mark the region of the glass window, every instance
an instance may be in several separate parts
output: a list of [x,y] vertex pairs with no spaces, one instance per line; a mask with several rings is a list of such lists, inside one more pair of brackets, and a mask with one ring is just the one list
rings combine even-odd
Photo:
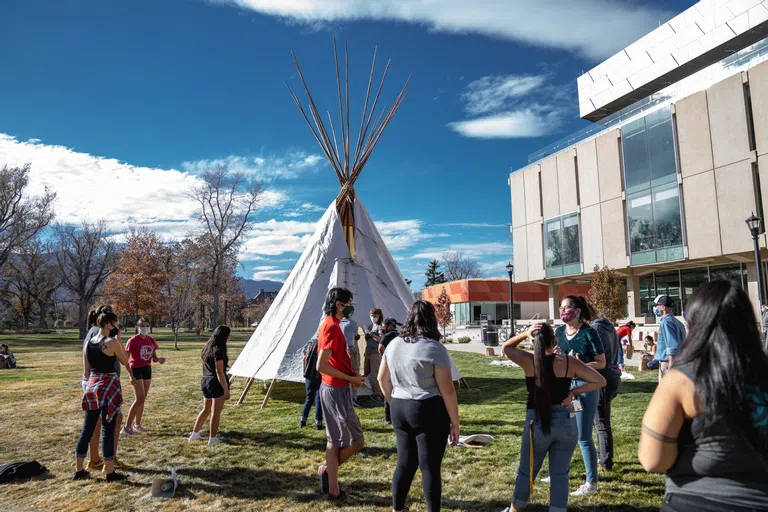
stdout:
[[680,288],[680,275],[678,270],[663,272],[656,273],[655,279],[657,295],[668,295],[672,301],[672,307],[674,315],[678,316],[682,314],[682,306]]
[[680,271],[681,279],[682,302],[683,312],[685,308],[688,301],[697,287],[709,281],[709,274],[707,268],[697,268],[695,269],[688,269]]
[[683,244],[682,227],[674,136],[670,108],[663,108],[627,125],[622,128],[622,142],[627,200],[627,210],[631,258],[631,265],[639,265],[683,259]]
[[655,284],[654,279],[654,274],[640,277],[639,280],[640,314],[646,316],[654,316],[651,310],[653,302],[656,296]]
[[581,273],[579,231],[579,219],[577,213],[545,221],[545,265],[547,278]]
[[729,265],[710,266],[710,280],[722,279],[729,280],[745,289],[746,277],[746,269],[739,264],[733,264]]

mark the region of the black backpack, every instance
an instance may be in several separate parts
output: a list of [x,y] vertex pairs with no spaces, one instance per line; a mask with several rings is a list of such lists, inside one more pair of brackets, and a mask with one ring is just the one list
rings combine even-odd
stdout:
[[316,339],[312,339],[304,346],[303,353],[303,374],[306,379],[315,379],[319,377],[319,374],[316,369],[318,354],[318,342]]
[[0,483],[6,483],[15,480],[23,479],[42,474],[48,471],[46,467],[40,464],[36,461],[22,461],[8,464],[0,467]]

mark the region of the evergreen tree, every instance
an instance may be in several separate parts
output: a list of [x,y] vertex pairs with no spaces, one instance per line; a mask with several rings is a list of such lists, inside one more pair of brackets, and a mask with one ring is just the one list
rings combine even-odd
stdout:
[[429,287],[437,284],[441,284],[447,282],[443,272],[439,271],[440,263],[436,260],[432,260],[428,265],[427,271],[424,273],[427,278],[425,283],[425,287]]

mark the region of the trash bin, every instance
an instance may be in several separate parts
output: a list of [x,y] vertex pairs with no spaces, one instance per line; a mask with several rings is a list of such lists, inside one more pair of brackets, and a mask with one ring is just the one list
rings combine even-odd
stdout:
[[486,330],[486,340],[485,345],[495,347],[499,345],[498,331],[492,331],[488,330],[487,332]]

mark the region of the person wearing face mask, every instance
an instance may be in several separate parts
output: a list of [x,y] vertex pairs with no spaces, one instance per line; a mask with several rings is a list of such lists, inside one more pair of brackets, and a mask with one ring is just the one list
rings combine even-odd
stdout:
[[383,393],[377,379],[382,357],[379,351],[379,344],[383,329],[383,314],[381,309],[374,308],[370,310],[369,318],[371,323],[367,328],[365,336],[366,342],[366,347],[364,357],[364,368],[363,375],[369,378],[375,399],[384,404]]
[[663,378],[670,368],[674,366],[674,359],[678,353],[685,337],[686,331],[682,323],[674,316],[670,297],[666,295],[659,295],[654,301],[654,314],[659,319],[659,335],[655,359],[659,361],[659,379]]
[[148,432],[141,424],[144,410],[145,401],[151,384],[152,372],[152,362],[164,363],[166,359],[157,355],[158,345],[154,338],[149,336],[150,324],[146,319],[142,318],[136,323],[140,333],[130,338],[124,350],[130,355],[130,364],[135,380],[132,384],[134,391],[135,400],[130,408],[126,421],[121,433],[129,435]]
[[[583,296],[567,296],[562,300],[560,308],[560,319],[566,324],[557,328],[555,333],[558,350],[562,353],[574,356],[594,370],[603,370],[606,365],[605,349],[599,335],[589,324],[596,315]],[[572,496],[583,496],[598,491],[598,483],[597,452],[593,438],[593,424],[599,401],[599,391],[580,392],[577,397],[581,411],[576,411],[579,443],[586,471],[586,482],[570,495]],[[572,384],[573,390],[586,384],[582,379],[575,378]]]

